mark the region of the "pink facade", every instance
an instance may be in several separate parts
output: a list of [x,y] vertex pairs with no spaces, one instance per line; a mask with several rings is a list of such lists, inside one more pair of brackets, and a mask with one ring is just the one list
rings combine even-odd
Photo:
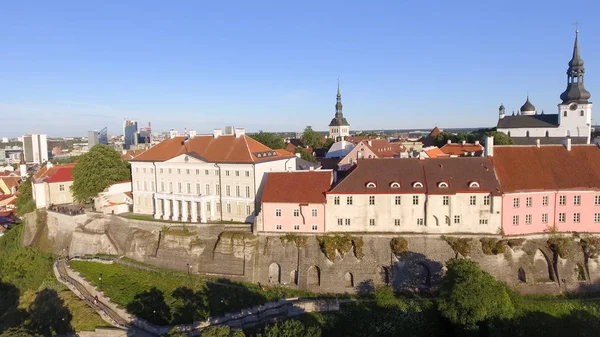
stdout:
[[505,235],[517,235],[548,232],[554,229],[559,232],[600,232],[600,191],[551,191],[547,192],[517,193],[504,194],[502,198],[502,227]]
[[263,231],[268,232],[301,233],[323,233],[325,230],[325,204],[319,203],[308,204],[290,203],[278,203],[266,202],[262,204]]

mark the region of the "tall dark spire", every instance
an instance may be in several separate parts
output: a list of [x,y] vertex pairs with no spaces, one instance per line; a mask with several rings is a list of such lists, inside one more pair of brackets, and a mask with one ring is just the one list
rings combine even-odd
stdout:
[[336,100],[335,109],[336,111],[335,116],[331,121],[329,125],[330,126],[349,126],[349,124],[345,118],[344,117],[342,111],[342,107],[340,85],[339,78],[338,76],[338,81],[337,96]]
[[568,81],[566,90],[561,94],[562,104],[577,103],[587,103],[591,95],[584,87],[584,75],[585,71],[584,66],[584,62],[581,58],[578,40],[578,30],[576,30],[576,36],[574,44],[572,58],[569,62],[569,67],[567,71]]

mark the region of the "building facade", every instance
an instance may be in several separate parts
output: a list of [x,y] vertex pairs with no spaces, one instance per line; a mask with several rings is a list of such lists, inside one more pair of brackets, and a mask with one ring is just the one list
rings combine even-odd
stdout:
[[26,164],[35,164],[40,165],[48,161],[48,155],[47,134],[29,134],[23,136],[22,145],[23,143],[23,151],[25,158]]
[[341,94],[340,90],[339,81],[338,82],[338,86],[336,103],[335,108],[336,112],[334,117],[331,121],[329,125],[329,137],[337,141],[342,140],[350,135],[350,126],[347,120],[343,115],[342,109]]
[[268,173],[261,201],[262,205],[258,220],[255,224],[256,230],[262,232],[313,233],[321,233],[326,230],[325,225],[326,203],[325,194],[330,188],[333,181],[333,172],[329,170],[310,171],[282,172],[276,172]]
[[69,164],[55,165],[49,162],[36,173],[31,179],[33,197],[36,204],[36,208],[45,208],[52,205],[71,204],[74,200],[70,188],[73,183],[72,171],[75,165],[74,163]]
[[132,171],[132,183],[135,213],[152,214],[157,218],[188,222],[229,221],[244,222],[254,222],[255,213],[260,209],[258,202],[264,185],[266,172],[293,171],[296,166],[296,156],[292,154],[286,155],[271,149],[246,136],[244,129],[236,128],[234,135],[223,135],[220,129],[214,130],[213,135],[197,135],[192,130],[188,137],[172,136],[130,160]]
[[505,235],[517,235],[552,232],[600,232],[600,166],[600,149],[595,145],[572,145],[568,139],[563,145],[519,146],[498,146],[494,149],[492,158],[503,188],[502,207],[502,227]]
[[129,150],[131,146],[136,144],[137,142],[137,132],[138,130],[137,125],[137,121],[129,120],[125,120],[123,125],[123,129],[124,141],[123,147],[125,150]]
[[576,36],[572,55],[567,72],[567,88],[560,96],[561,102],[558,106],[558,114],[551,114],[539,113],[528,97],[525,103],[520,109],[517,115],[507,116],[504,105],[499,106],[499,119],[497,125],[497,130],[510,136],[516,144],[525,145],[533,145],[538,138],[542,144],[560,144],[565,137],[571,137],[573,144],[589,144],[591,136],[592,104],[589,100],[591,96],[584,86],[584,63],[580,56],[578,40],[578,30]]

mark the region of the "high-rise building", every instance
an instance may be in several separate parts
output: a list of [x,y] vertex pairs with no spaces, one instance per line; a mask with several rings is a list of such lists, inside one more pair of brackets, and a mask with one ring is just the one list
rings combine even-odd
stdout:
[[136,144],[137,142],[137,121],[129,120],[125,120],[123,126],[124,143],[123,148],[127,150],[129,150],[131,146]]
[[95,145],[99,143],[99,132],[97,131],[88,131],[88,149],[90,149],[94,147]]
[[107,127],[103,127],[105,128],[101,129],[98,135],[98,143],[106,145],[108,145],[108,138],[107,131]]
[[47,134],[31,134],[29,135],[24,135],[22,140],[24,157],[26,163],[31,164],[42,164],[48,161],[48,155]]

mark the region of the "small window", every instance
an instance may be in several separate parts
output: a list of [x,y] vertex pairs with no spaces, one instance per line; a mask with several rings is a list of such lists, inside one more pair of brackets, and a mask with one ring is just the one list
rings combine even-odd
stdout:
[[313,231],[317,231],[318,230],[318,226],[316,225],[312,225],[312,229]]
[[235,171],[235,176],[238,177],[240,176],[240,172],[239,171]]
[[470,196],[470,204],[471,206],[476,205],[476,196]]
[[549,197],[547,196],[543,196],[542,205],[544,206],[548,206],[549,204]]
[[423,184],[420,182],[417,182],[413,183],[413,188],[423,188]]
[[526,207],[531,207],[532,205],[532,197],[526,197]]
[[413,205],[419,205],[419,197],[418,195],[414,195],[413,198]]
[[177,169],[177,174],[181,174],[181,169]]
[[60,191],[64,191],[65,190],[65,186],[61,184],[60,186],[59,184],[59,189]]
[[369,196],[369,205],[375,205],[375,196]]
[[580,221],[580,213],[574,213],[573,216],[573,222],[575,223],[579,223]]
[[443,205],[445,206],[449,205],[449,196],[444,196],[442,197]]
[[188,169],[186,169],[186,174],[189,175],[190,174],[190,170]]
[[418,218],[417,221],[417,225],[423,226],[424,224],[424,219],[422,218]]
[[250,198],[251,197],[251,193],[250,186],[246,186],[245,189],[246,194],[246,198]]
[[566,213],[559,213],[559,222],[564,223],[566,220]]
[[300,210],[298,209],[294,209],[293,212],[293,216],[295,217],[299,217],[300,215]]
[[161,175],[162,173],[163,175],[163,170],[161,167],[159,171]]
[[479,188],[480,186],[481,185],[477,182],[473,181],[469,183],[469,187],[472,188]]
[[240,197],[240,186],[235,186],[236,196],[236,197]]
[[366,185],[367,188],[375,188],[376,186],[377,185],[373,182],[368,182]]
[[600,223],[600,213],[595,213],[595,215],[594,219],[596,223]]
[[581,197],[580,195],[576,195],[575,197],[574,195],[574,205],[578,206],[581,205]]
[[296,225],[298,224],[294,225],[294,229],[295,231],[299,231],[300,229],[300,225]]
[[566,205],[566,197],[565,195],[561,195],[559,198],[559,205]]
[[187,194],[191,194],[191,184],[189,183],[187,183]]
[[461,223],[461,219],[460,215],[455,215],[454,218],[454,224],[459,224]]
[[351,219],[347,219],[349,218],[345,219],[345,224],[346,226],[350,226],[351,224]]
[[312,217],[317,217],[318,215],[318,210],[316,209],[312,209],[311,214],[312,212]]
[[392,182],[390,185],[391,188],[400,188],[400,184],[397,182]]
[[484,199],[484,205],[490,205],[490,203],[491,197],[489,195],[485,195],[483,201]]
[[394,221],[394,225],[396,226],[400,226],[401,224],[400,219],[395,219]]
[[395,205],[401,205],[401,196],[395,196]]
[[580,113],[581,118],[582,117],[585,116],[584,110],[581,110]]
[[204,173],[207,177],[209,174],[209,170],[207,169],[205,169]]
[[596,195],[594,198],[594,204],[596,205],[600,205],[600,195]]
[[229,176],[230,175],[230,171],[228,170],[226,170],[225,173],[226,176]]
[[532,222],[532,216],[531,214],[527,214],[525,217],[525,223],[527,224],[531,224]]
[[480,219],[479,222],[480,225],[487,225],[488,223],[488,219]]
[[[251,207],[250,205],[246,205],[246,215],[250,215],[251,213]],[[210,205],[208,202],[207,205]]]
[[282,225],[281,224],[277,224],[276,227],[277,230],[282,230]]
[[369,225],[371,226],[375,226],[375,219],[371,218],[370,220],[369,218]]
[[514,215],[513,218],[513,222],[512,220],[513,225],[518,225],[519,223],[519,217],[518,215]]
[[542,216],[542,223],[548,223],[548,213],[543,213]]
[[342,226],[343,224],[343,219],[339,218],[341,219],[337,219],[337,222],[338,226]]
[[438,187],[441,188],[448,188],[448,184],[445,182],[440,182],[439,184],[438,182]]
[[275,212],[276,217],[281,217],[282,213],[281,209],[276,209]]
[[339,205],[340,203],[340,198],[339,196],[335,196],[334,199],[334,205]]
[[352,205],[353,203],[353,197],[351,196],[347,196],[347,205]]
[[245,171],[245,177],[249,177],[250,175],[250,171]]
[[563,111],[563,117],[567,117],[567,111]]
[[518,208],[520,204],[520,202],[519,198],[513,198],[513,206],[514,208]]

